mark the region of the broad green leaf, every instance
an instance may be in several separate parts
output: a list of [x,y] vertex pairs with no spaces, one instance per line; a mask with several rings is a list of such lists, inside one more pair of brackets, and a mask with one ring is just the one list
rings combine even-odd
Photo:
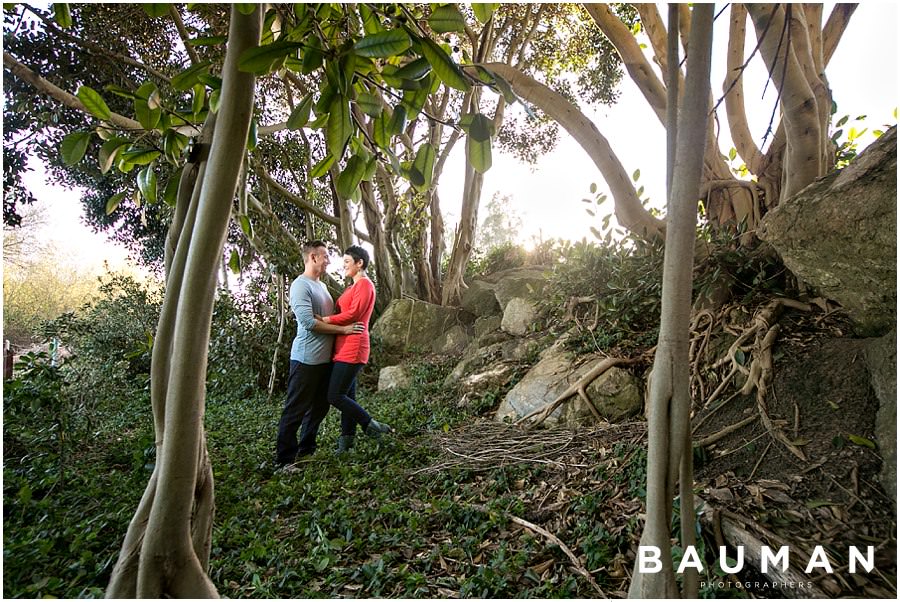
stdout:
[[182,166],[174,173],[170,177],[166,185],[163,195],[163,199],[166,204],[171,207],[175,207],[177,203],[177,195],[181,176],[184,168]]
[[362,178],[365,181],[371,181],[375,175],[378,163],[378,158],[373,155],[370,159],[366,162],[365,171]]
[[358,186],[366,170],[366,160],[358,155],[353,155],[347,162],[346,167],[342,170],[337,179],[336,185],[336,189],[339,195],[345,199],[351,197]]
[[503,78],[493,73],[490,74],[493,76],[493,83],[499,90],[508,104],[516,103],[519,100],[509,83]]
[[206,99],[206,87],[202,84],[198,83],[193,86],[193,90],[192,111],[195,116],[201,113],[204,107]]
[[390,148],[390,142],[392,135],[390,128],[390,124],[391,116],[385,111],[384,111],[374,119],[372,123],[373,129],[373,139],[377,146],[386,150]]
[[77,91],[76,95],[91,115],[101,120],[108,121],[111,117],[111,111],[101,96],[94,90],[87,86],[80,86]]
[[491,17],[493,13],[500,5],[500,3],[472,3],[472,8],[476,18],[480,23],[485,24]]
[[329,153],[313,167],[310,173],[310,177],[314,179],[323,176],[328,173],[329,170],[335,161],[335,157]]
[[376,95],[368,93],[360,93],[357,97],[355,102],[364,113],[371,117],[377,117],[382,113],[383,107],[381,101]]
[[64,163],[71,166],[81,161],[85,154],[91,138],[91,132],[73,132],[64,137],[60,146],[60,153]]
[[256,9],[258,5],[254,3],[235,3],[235,7],[241,14],[246,15],[251,15]]
[[869,439],[868,438],[852,434],[848,434],[847,437],[849,440],[855,444],[873,449],[876,447],[874,442]]
[[154,18],[163,16],[169,13],[170,4],[166,3],[142,3],[141,6],[147,15]]
[[337,96],[331,105],[329,113],[326,135],[327,148],[332,155],[338,159],[343,155],[344,149],[348,141],[354,130],[351,120],[349,104],[345,97]]
[[158,126],[161,116],[161,108],[151,109],[147,101],[140,98],[134,99],[134,108],[136,117],[144,129],[150,131]]
[[240,274],[241,270],[240,265],[240,258],[238,253],[236,249],[232,249],[228,265],[232,272],[236,274]]
[[190,139],[185,135],[180,133],[172,129],[165,130],[162,140],[164,153],[169,160],[173,162],[181,156]]
[[423,57],[421,57],[408,63],[393,73],[394,77],[402,79],[417,80],[421,79],[431,71],[431,64]]
[[58,25],[64,29],[72,27],[73,23],[70,10],[68,3],[53,3],[52,7],[54,19]]
[[245,235],[249,238],[253,238],[253,229],[252,224],[248,216],[244,215],[239,215],[239,223],[242,230]]
[[150,148],[134,148],[123,151],[120,158],[124,161],[133,165],[145,165],[150,163],[160,155],[160,151]]
[[466,92],[470,90],[471,86],[460,68],[441,47],[431,40],[426,38],[418,38],[424,55],[437,75],[447,86]]
[[320,40],[317,36],[313,35],[309,39],[306,45],[302,47],[301,52],[302,55],[301,72],[305,74],[311,73],[320,67],[323,63],[324,55]]
[[400,134],[405,129],[407,120],[407,111],[405,107],[399,104],[394,110],[387,128],[392,136]]
[[429,143],[424,143],[418,149],[410,171],[412,184],[417,191],[422,192],[430,188],[432,180],[435,158],[435,148]]
[[428,23],[432,30],[438,33],[456,32],[465,33],[465,21],[455,4],[445,4],[434,9],[428,19]]
[[211,64],[208,60],[183,71],[172,78],[171,83],[172,87],[179,91],[185,91],[189,89],[199,81],[199,77],[207,73]]
[[406,51],[411,45],[411,41],[408,34],[400,28],[367,35],[354,44],[354,49],[360,56],[372,58],[385,58],[398,55]]
[[106,215],[112,214],[117,208],[126,195],[125,191],[116,194],[109,198],[106,204],[105,211]]
[[293,55],[303,45],[297,42],[281,41],[270,44],[251,48],[244,51],[239,60],[239,70],[260,75],[276,70],[289,55]]
[[156,203],[158,199],[157,194],[157,177],[152,165],[149,165],[138,173],[137,180],[138,189],[145,200],[150,204]]
[[115,162],[120,151],[131,141],[126,138],[120,137],[115,137],[103,143],[99,152],[98,158],[98,162],[101,172],[105,174],[111,169]]
[[405,91],[403,95],[402,105],[406,110],[410,120],[414,119],[418,116],[429,96],[430,92],[428,87],[424,87],[413,91]]
[[214,113],[217,113],[221,103],[221,89],[215,89],[210,93],[209,102],[209,110]]
[[364,31],[367,34],[372,34],[384,31],[384,29],[377,14],[372,11],[367,4],[361,2],[358,6],[360,15],[362,19]]
[[493,122],[481,113],[473,115],[467,129],[467,138],[466,147],[468,160],[475,170],[482,174],[489,170],[492,164],[491,142],[491,138],[493,127]]
[[480,142],[487,140],[489,141],[493,133],[494,126],[493,121],[480,112],[473,115],[467,131],[469,136]]
[[288,129],[295,130],[302,128],[309,122],[310,114],[313,103],[313,97],[311,93],[306,95],[294,109],[286,122]]

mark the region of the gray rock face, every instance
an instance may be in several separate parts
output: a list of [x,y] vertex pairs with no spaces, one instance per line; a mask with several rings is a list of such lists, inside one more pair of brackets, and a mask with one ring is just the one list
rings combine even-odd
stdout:
[[499,329],[502,321],[502,317],[498,315],[492,315],[494,316],[480,317],[475,320],[474,329],[475,337],[480,338],[487,334],[495,331]]
[[408,387],[411,383],[411,378],[404,366],[400,365],[384,367],[379,373],[378,386],[378,391],[386,390],[396,388]]
[[896,375],[896,328],[883,337],[872,340],[866,350],[866,361],[870,372],[872,385],[879,402],[879,408],[876,415],[875,431],[879,452],[883,460],[883,464],[880,479],[885,492],[893,498],[896,505],[897,437],[897,421],[896,412],[897,398]]
[[501,323],[501,327],[504,331],[517,336],[523,336],[529,332],[539,316],[534,303],[525,298],[515,297],[510,300],[505,306]]
[[507,304],[514,298],[524,298],[533,301],[539,299],[548,280],[549,273],[542,268],[517,268],[494,275],[498,278],[495,289],[496,298],[501,308],[505,310]]
[[437,339],[454,325],[463,324],[472,316],[455,308],[450,308],[405,298],[393,301],[375,323],[371,331],[373,336],[379,338],[386,346],[406,349],[412,346],[417,346],[431,349]]
[[[577,365],[572,354],[557,344],[542,353],[542,359],[510,390],[498,409],[495,416],[498,422],[508,418],[514,421],[547,405],[588,372],[601,358],[596,357]],[[610,421],[622,419],[640,412],[642,405],[640,381],[625,370],[611,368],[595,380],[586,390],[587,395],[602,417]],[[545,422],[549,424],[561,423],[573,426],[596,422],[593,414],[584,401],[575,396],[554,411]]]
[[461,308],[476,316],[483,317],[499,315],[501,310],[495,294],[495,285],[481,280],[475,280],[469,284],[462,294],[461,299]]
[[466,328],[458,324],[453,326],[439,337],[434,343],[432,348],[435,353],[450,355],[457,355],[463,352],[472,340],[472,336],[469,333]]
[[791,271],[825,296],[841,303],[855,323],[858,333],[865,336],[880,336],[896,324],[896,265],[897,155],[896,126],[864,151],[854,163],[815,182],[763,218],[759,236],[775,248]]

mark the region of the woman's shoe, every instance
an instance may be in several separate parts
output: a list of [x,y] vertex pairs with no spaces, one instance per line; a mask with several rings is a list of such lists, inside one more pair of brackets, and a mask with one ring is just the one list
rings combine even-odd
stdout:
[[378,438],[387,433],[392,433],[393,429],[387,424],[381,423],[374,419],[371,419],[369,424],[365,427],[365,434],[370,437]]
[[338,443],[336,453],[340,454],[348,452],[352,449],[354,442],[354,435],[341,435],[338,439]]

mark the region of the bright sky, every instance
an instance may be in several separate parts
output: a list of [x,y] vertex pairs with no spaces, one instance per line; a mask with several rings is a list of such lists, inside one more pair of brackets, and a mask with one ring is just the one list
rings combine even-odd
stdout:
[[[592,218],[585,212],[581,199],[589,195],[590,183],[597,183],[600,191],[607,191],[597,169],[580,147],[563,130],[559,145],[533,169],[494,149],[493,168],[486,175],[481,204],[483,208],[496,191],[512,196],[515,210],[523,220],[520,241],[526,243],[535,237],[550,238],[591,239],[590,225],[600,229],[602,215]],[[878,128],[897,122],[892,113],[897,106],[897,51],[898,11],[895,3],[867,1],[860,4],[827,70],[839,116],[869,116],[863,127]],[[610,142],[629,175],[641,169],[641,182],[654,203],[664,207],[665,132],[641,94],[626,75],[622,81],[620,101],[614,106],[586,112]],[[43,182],[43,175],[37,170],[25,177],[40,202],[48,207],[48,223],[42,230],[44,239],[71,253],[71,260],[85,267],[100,266],[107,259],[114,268],[124,265],[126,253],[121,247],[90,231],[83,223],[79,193]],[[444,212],[453,220],[458,220],[463,176],[462,140],[457,151],[449,159],[440,182]],[[762,137],[769,119],[776,96],[771,87],[762,95],[762,86],[757,91],[745,83],[745,98],[749,108],[752,131]],[[717,20],[713,62],[713,94],[720,94],[724,73],[724,45],[728,27],[727,10]],[[454,226],[449,223],[447,234],[448,245],[452,243]],[[611,211],[611,199],[603,207]],[[826,16],[832,5],[826,5]]]

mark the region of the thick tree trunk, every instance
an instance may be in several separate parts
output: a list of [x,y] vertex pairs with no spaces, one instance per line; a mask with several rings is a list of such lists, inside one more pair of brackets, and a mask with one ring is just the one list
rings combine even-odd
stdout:
[[377,291],[376,302],[378,312],[385,308],[394,297],[392,292],[396,289],[394,281],[395,278],[391,263],[391,257],[388,248],[389,243],[384,230],[383,217],[376,198],[374,188],[370,182],[363,181],[360,185],[365,220],[367,229],[370,235],[374,252],[373,262],[375,270]]
[[[682,108],[679,113],[672,187],[669,192],[668,217],[664,263],[660,334],[650,384],[648,419],[647,510],[646,521],[639,545],[658,548],[662,570],[653,574],[641,572],[640,553],[636,561],[628,597],[634,598],[673,598],[678,596],[671,556],[670,530],[675,486],[680,480],[682,525],[688,525],[687,533],[682,529],[683,536],[693,532],[694,517],[692,493],[693,482],[690,439],[689,333],[694,245],[703,153],[709,116],[709,83],[714,5],[698,3],[693,9],[687,65],[686,86]],[[691,576],[686,582],[686,597],[696,597],[696,578]]]
[[203,422],[208,345],[216,283],[216,270],[223,248],[232,202],[244,153],[233,150],[245,146],[252,112],[255,77],[237,70],[240,53],[258,44],[261,27],[260,9],[247,16],[232,8],[228,48],[223,69],[222,102],[204,175],[198,178],[171,263],[164,310],[160,318],[160,331],[171,338],[171,355],[162,360],[166,368],[154,372],[153,388],[159,395],[164,386],[164,405],[153,407],[158,447],[157,465],[129,529],[106,595],[110,597],[217,597],[216,589],[207,575],[213,508],[212,473],[206,450]]

